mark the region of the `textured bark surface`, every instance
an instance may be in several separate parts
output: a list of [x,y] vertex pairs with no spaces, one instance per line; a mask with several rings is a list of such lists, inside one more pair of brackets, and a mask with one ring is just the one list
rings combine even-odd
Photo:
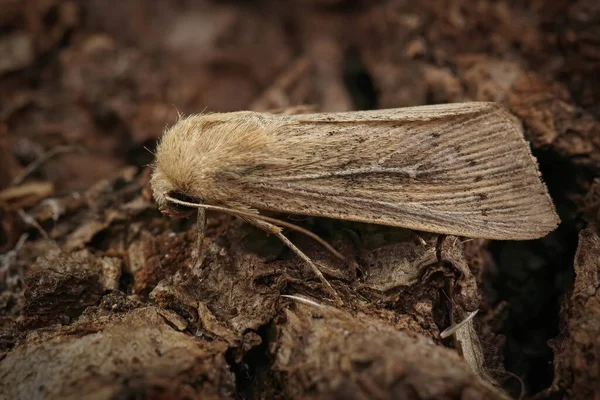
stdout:
[[600,334],[600,237],[589,230],[582,230],[579,236],[579,246],[576,254],[574,267],[575,271],[575,279],[573,288],[569,298],[565,300],[562,310],[561,331],[559,336],[551,342],[556,355],[555,362],[555,378],[553,386],[554,390],[564,392],[564,398],[572,399],[583,398],[597,398],[600,392]]
[[[588,399],[599,395],[598,296],[600,194],[600,7],[595,0],[527,2],[451,0],[416,2],[401,0],[293,0],[141,2],[137,1],[0,0],[0,399],[61,398],[125,399],[216,398],[313,398],[500,399],[523,396],[540,399]],[[308,268],[275,238],[229,216],[210,215],[204,247],[195,249],[195,220],[173,220],[158,213],[147,183],[156,139],[181,114],[245,109],[291,112],[373,109],[473,100],[501,102],[520,118],[563,222],[557,231],[540,240],[525,242],[486,242],[339,221],[278,215],[324,237],[360,268],[346,266],[309,239],[289,231],[289,238],[318,263],[342,298],[344,306],[335,305]],[[443,331],[478,311],[451,337],[442,338]]]

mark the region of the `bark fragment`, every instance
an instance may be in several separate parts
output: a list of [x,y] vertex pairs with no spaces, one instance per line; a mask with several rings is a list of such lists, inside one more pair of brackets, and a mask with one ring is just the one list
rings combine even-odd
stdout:
[[579,245],[575,258],[575,280],[572,293],[563,303],[562,310],[561,332],[558,338],[552,340],[551,344],[555,354],[555,378],[551,391],[562,393],[565,399],[596,399],[600,391],[600,238],[590,230],[583,230],[579,236]]

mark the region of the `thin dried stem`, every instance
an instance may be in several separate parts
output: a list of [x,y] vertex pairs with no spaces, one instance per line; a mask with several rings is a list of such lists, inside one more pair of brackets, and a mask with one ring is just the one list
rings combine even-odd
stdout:
[[455,333],[464,326],[470,321],[471,321],[478,312],[478,310],[476,310],[471,313],[462,321],[447,328],[442,332],[440,333],[440,337],[443,339],[447,338]]
[[75,146],[58,146],[51,149],[27,166],[27,168],[14,178],[10,185],[15,186],[19,185],[23,182],[33,173],[38,169],[45,163],[52,158],[58,155],[75,151],[82,151],[81,147]]

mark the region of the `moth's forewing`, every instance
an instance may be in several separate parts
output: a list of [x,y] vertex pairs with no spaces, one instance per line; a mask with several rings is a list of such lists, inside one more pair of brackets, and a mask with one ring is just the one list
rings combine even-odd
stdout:
[[239,191],[232,194],[248,207],[297,214],[317,216],[388,225],[462,236],[509,240],[539,238],[553,230],[559,222],[554,207],[540,176],[536,161],[524,139],[520,122],[501,107],[492,103],[462,103],[375,111],[271,117],[288,121],[269,132],[268,154],[252,166],[238,167],[234,174],[228,171],[229,188],[238,187]]

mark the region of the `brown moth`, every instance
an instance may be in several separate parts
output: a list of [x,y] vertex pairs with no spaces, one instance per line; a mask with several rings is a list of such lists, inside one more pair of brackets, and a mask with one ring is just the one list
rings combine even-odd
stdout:
[[263,216],[257,210],[323,217],[386,225],[460,236],[507,240],[538,239],[556,228],[559,220],[523,133],[520,122],[497,103],[471,102],[384,110],[296,115],[279,115],[246,111],[195,115],[183,118],[165,132],[158,145],[151,183],[155,199],[165,213],[180,213],[183,207],[218,210],[236,215],[280,237],[321,275],[309,259],[283,236],[277,226],[307,231],[288,223]]

